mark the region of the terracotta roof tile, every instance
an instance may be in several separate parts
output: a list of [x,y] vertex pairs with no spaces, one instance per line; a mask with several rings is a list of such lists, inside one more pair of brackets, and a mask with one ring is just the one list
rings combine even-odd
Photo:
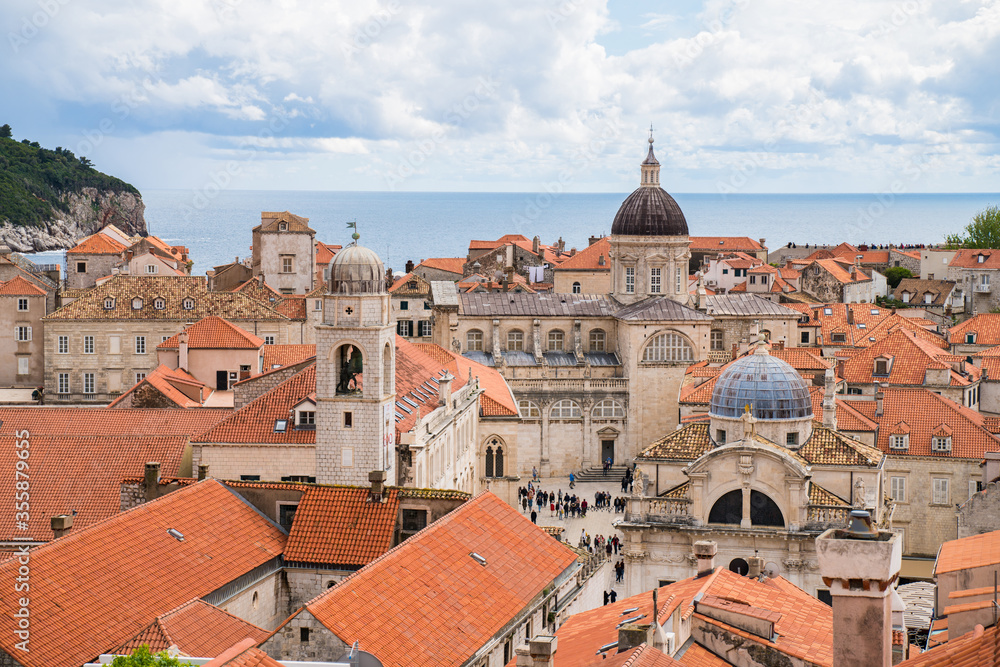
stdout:
[[463,273],[463,268],[466,258],[429,258],[422,261],[418,266],[434,269],[456,274],[460,277]]
[[[986,451],[1000,451],[1000,440],[987,429],[984,418],[980,413],[958,404],[927,389],[900,387],[884,388],[883,415],[876,416],[876,403],[872,400],[858,400],[846,401],[855,409],[881,425],[876,444],[886,454],[902,456],[938,456],[952,458],[982,459]],[[931,449],[932,432],[944,421],[954,432],[951,452],[936,452]],[[904,422],[909,430],[909,446],[907,450],[890,449],[889,438],[895,426]]]
[[397,489],[388,489],[384,495],[385,503],[369,503],[370,490],[365,488],[310,486],[305,492],[297,508],[285,552],[286,561],[337,565],[351,567],[362,567],[388,551],[392,544],[399,503]]
[[984,630],[980,625],[972,631],[897,664],[902,667],[1000,667],[1000,627],[993,626]]
[[225,654],[217,659],[205,664],[204,667],[284,667],[284,664],[270,657],[263,651],[253,646],[245,648],[241,646],[240,649],[232,654]]
[[84,239],[74,247],[66,251],[69,254],[120,254],[128,248],[123,244],[102,233],[98,232]]
[[[983,249],[960,249],[955,254],[949,264],[950,267],[959,268],[984,269],[993,269],[1000,268],[1000,254],[997,250]],[[979,262],[980,254],[984,257],[984,262]]]
[[[981,313],[955,326],[950,329],[950,340],[956,344],[964,343],[967,333],[976,333],[975,345],[991,346],[1000,345],[1000,313]],[[1000,262],[1000,251],[994,251],[994,254]]]
[[814,482],[810,482],[809,495],[809,505],[838,506],[850,506],[848,502],[824,488]]
[[5,282],[0,281],[0,296],[46,296],[47,292],[38,287],[19,275]]
[[[14,628],[15,596],[0,595],[0,646],[27,667],[49,667],[57,664],[80,665],[132,639],[158,616],[191,599],[204,596],[283,553],[286,537],[282,531],[246,502],[214,480],[205,480],[80,530],[31,551],[31,616],[46,620],[31,627],[31,653],[16,651]],[[17,560],[0,563],[0,577],[16,577]],[[168,534],[168,528],[180,532],[183,541]]]
[[843,434],[823,426],[818,422],[814,422],[812,435],[797,452],[810,463],[820,465],[878,466],[885,455],[878,449],[854,440]]
[[[214,391],[182,369],[171,369],[165,365],[161,364],[155,369],[146,375],[146,377],[109,404],[108,408],[115,408],[129,402],[132,395],[142,387],[147,386],[152,388],[165,398],[173,403],[175,408],[195,408],[204,406],[204,400]],[[201,396],[202,400],[193,399],[190,394]]]
[[679,662],[686,667],[726,667],[731,664],[717,656],[699,644],[692,644],[683,655],[680,659]]
[[[849,403],[840,397],[836,397],[836,409],[837,429],[841,431],[864,432],[875,432],[878,426],[877,422],[865,416]],[[813,407],[813,414],[817,416],[822,415],[822,402],[824,395],[824,387],[815,386],[810,388],[810,396]]]
[[[844,363],[841,374],[844,379],[853,384],[870,384],[875,381],[887,382],[892,385],[924,385],[928,369],[949,369],[954,358],[942,349],[919,337],[913,332],[907,329],[899,329],[881,340],[855,353]],[[891,358],[888,376],[874,376],[876,358]],[[975,373],[978,379],[978,369],[974,370],[970,367],[969,372]]]
[[186,436],[202,432],[232,413],[230,409],[204,409],[192,410],[163,408],[157,409],[127,409],[52,407],[0,408],[0,436],[13,436],[18,430],[28,430],[33,435],[51,435],[81,437],[102,436],[112,433],[117,437],[138,436]]
[[315,344],[288,344],[284,345],[263,345],[263,370],[268,371],[285,366],[297,364],[315,357]]
[[954,571],[1000,564],[1000,530],[947,541],[943,543],[939,550],[934,570],[935,575]]
[[[588,246],[556,267],[555,271],[610,271],[610,243],[607,236]],[[599,263],[603,257],[603,264]]]
[[329,264],[338,251],[342,250],[342,246],[327,244],[316,240],[315,249],[315,258],[316,264],[321,265]]
[[751,252],[760,251],[764,249],[760,243],[748,237],[738,237],[728,236],[724,237],[712,236],[690,236],[690,250],[697,252],[731,252],[736,251]]
[[115,650],[114,654],[128,654],[146,644],[153,654],[175,646],[184,654],[190,656],[214,658],[238,642],[247,638],[261,642],[269,636],[269,632],[202,600],[194,599],[170,611],[157,617],[155,621],[130,640]]
[[[577,561],[577,553],[555,540],[493,494],[486,491],[443,517],[307,604],[305,608],[338,637],[355,639],[387,667],[400,666],[415,667],[464,663],[487,640],[513,620],[530,601]],[[484,557],[485,567],[469,556],[471,551]],[[386,627],[405,627],[408,632],[385,632]],[[459,633],[448,619],[461,619]]]
[[[219,317],[212,315],[204,318],[184,330],[188,336],[188,349],[258,349],[265,343],[262,339]],[[179,349],[179,333],[158,344],[156,349]]]
[[684,426],[654,443],[641,452],[637,458],[644,459],[694,460],[714,447],[709,436],[707,423],[693,423]]
[[279,232],[279,223],[283,222],[287,223],[287,230],[281,231],[296,232],[301,232],[315,234],[315,231],[308,226],[309,218],[304,217],[292,214],[288,211],[281,212],[261,212],[261,224],[254,228],[254,231]]
[[[288,321],[285,317],[267,305],[240,293],[208,291],[205,276],[142,276],[116,275],[106,282],[82,294],[78,299],[47,316],[44,320],[171,320],[196,321],[210,315],[216,315],[232,321]],[[133,299],[139,297],[143,306],[133,309]],[[183,309],[183,301],[190,297],[192,308]],[[163,299],[163,308],[156,308],[156,299]],[[105,308],[106,299],[112,299],[112,308]]]

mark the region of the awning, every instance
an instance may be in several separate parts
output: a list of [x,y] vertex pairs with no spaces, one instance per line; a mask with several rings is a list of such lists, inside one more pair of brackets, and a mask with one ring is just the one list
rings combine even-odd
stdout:
[[926,559],[904,558],[903,557],[899,574],[900,578],[914,579],[933,580],[933,572],[935,563],[935,559]]

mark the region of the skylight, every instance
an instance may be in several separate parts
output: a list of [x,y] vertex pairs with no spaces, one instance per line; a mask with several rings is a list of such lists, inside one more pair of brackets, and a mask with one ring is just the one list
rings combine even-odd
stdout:
[[286,419],[275,420],[274,429],[274,433],[282,433],[286,432],[288,420]]
[[172,528],[167,530],[167,534],[179,541],[183,542],[185,538],[183,534],[177,530]]

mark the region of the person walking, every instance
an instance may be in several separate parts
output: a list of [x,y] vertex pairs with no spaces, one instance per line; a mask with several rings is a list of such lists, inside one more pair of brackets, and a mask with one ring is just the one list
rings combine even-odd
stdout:
[[533,465],[532,472],[533,481],[537,482],[538,480],[538,473],[537,468]]
[[605,545],[605,549],[606,555],[607,560],[611,560],[613,547],[613,540],[608,540]]
[[615,535],[612,540],[613,551],[616,556],[619,553],[620,541],[617,535]]
[[617,593],[616,591],[612,589],[610,593],[610,598],[609,596],[610,603],[615,603],[617,599]]
[[555,516],[555,507],[556,507],[554,502],[553,502],[551,503],[550,504],[550,517]]
[[537,524],[537,512],[534,510],[532,510],[530,517],[533,524]]
[[571,489],[575,488],[575,475],[571,472],[569,476],[569,488]]

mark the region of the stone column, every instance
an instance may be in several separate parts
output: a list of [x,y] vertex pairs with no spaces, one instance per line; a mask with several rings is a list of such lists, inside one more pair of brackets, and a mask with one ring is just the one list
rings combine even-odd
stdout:
[[751,513],[751,487],[747,484],[742,485],[742,509],[741,528],[752,528]]
[[581,461],[581,466],[584,471],[593,465],[594,437],[592,431],[592,421],[591,410],[594,404],[593,399],[587,398],[581,401],[583,412],[582,454]]
[[540,461],[538,467],[540,476],[549,477],[551,468],[550,465],[548,447],[548,440],[550,423],[549,408],[551,404],[550,400],[539,401],[541,413],[540,429],[539,450]]

